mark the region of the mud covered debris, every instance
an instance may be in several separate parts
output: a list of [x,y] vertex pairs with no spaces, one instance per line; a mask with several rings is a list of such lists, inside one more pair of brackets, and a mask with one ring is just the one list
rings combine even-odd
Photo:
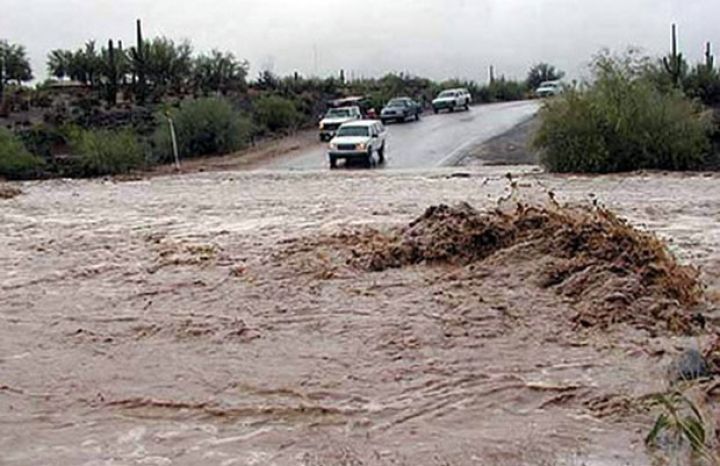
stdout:
[[530,261],[538,264],[536,282],[540,287],[554,289],[560,294],[575,300],[578,312],[573,321],[583,327],[605,326],[620,322],[632,323],[649,330],[661,322],[672,333],[689,333],[692,329],[692,315],[689,310],[701,302],[703,294],[698,272],[694,267],[681,265],[669,252],[664,242],[653,235],[634,228],[608,210],[594,207],[537,207],[520,204],[513,213],[498,211],[482,213],[464,203],[456,206],[439,205],[431,207],[420,217],[407,226],[386,232],[362,233],[353,246],[351,264],[365,270],[378,271],[420,264],[445,264],[466,265],[483,261],[502,251],[505,262]]
[[22,194],[22,190],[14,186],[2,184],[0,184],[0,200],[11,199],[18,196]]

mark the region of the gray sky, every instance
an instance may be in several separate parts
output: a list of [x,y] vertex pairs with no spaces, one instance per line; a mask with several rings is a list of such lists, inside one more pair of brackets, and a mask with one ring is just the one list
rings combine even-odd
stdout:
[[642,46],[649,54],[661,53],[669,48],[670,23],[677,22],[680,28],[681,46],[691,60],[701,60],[704,41],[712,41],[720,49],[720,0],[365,0],[353,2],[322,0],[26,0],[0,0],[0,37],[27,45],[37,77],[44,77],[46,53],[55,48],[76,48],[92,37],[104,43],[110,38],[121,39],[127,44],[134,43],[134,19],[142,17],[146,36],[165,35],[176,40],[190,39],[197,50],[224,49],[251,61],[253,78],[258,70],[268,68],[282,75],[296,70],[304,74],[315,74],[315,49],[317,53],[317,73],[324,76],[341,68],[356,75],[375,76],[391,71],[405,71],[438,79],[457,77],[486,81],[488,66],[494,64],[499,74],[522,78],[531,64],[538,61],[548,61],[576,76],[583,72],[590,57],[601,48],[623,49],[629,45]]

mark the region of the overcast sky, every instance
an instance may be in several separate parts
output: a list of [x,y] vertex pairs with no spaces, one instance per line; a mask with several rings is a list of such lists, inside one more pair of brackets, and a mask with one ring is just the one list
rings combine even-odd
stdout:
[[493,63],[500,74],[521,78],[531,64],[538,61],[548,61],[576,76],[583,73],[589,58],[602,47],[620,50],[631,44],[642,47],[652,55],[669,49],[670,23],[679,23],[682,49],[693,60],[701,60],[704,42],[711,41],[720,49],[720,0],[363,0],[354,2],[318,0],[0,0],[0,37],[23,44],[28,48],[36,75],[45,77],[45,56],[53,48],[76,48],[92,37],[105,44],[108,38],[121,39],[127,44],[134,44],[134,20],[142,17],[146,37],[164,35],[177,40],[189,38],[196,50],[205,51],[217,46],[251,62],[253,77],[261,68],[284,74],[294,71],[325,76],[343,67],[349,75],[375,76],[392,71],[405,71],[438,79],[457,77],[487,80],[487,68]]

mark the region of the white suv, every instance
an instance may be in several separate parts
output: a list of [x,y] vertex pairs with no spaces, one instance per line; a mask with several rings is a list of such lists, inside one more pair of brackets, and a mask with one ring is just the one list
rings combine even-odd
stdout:
[[472,102],[471,94],[464,87],[459,89],[451,89],[443,91],[432,102],[433,109],[436,114],[442,110],[446,109],[452,112],[457,108],[464,108],[465,110],[469,110],[469,106]]
[[337,160],[343,159],[347,162],[351,160],[360,160],[368,167],[372,167],[378,164],[383,164],[385,160],[385,155],[387,132],[382,122],[371,120],[363,120],[343,124],[337,131],[336,136],[330,141],[328,156],[331,169],[337,168]]

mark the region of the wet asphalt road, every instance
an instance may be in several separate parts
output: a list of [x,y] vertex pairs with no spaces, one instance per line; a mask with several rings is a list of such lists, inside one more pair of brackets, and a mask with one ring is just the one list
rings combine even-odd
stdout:
[[[536,113],[540,107],[537,101],[516,102],[475,106],[468,111],[459,111],[436,115],[426,112],[419,122],[394,123],[388,124],[387,159],[384,169],[399,168],[403,169],[422,168],[451,165],[472,148],[515,127]],[[318,141],[317,145],[276,161],[262,168],[269,169],[307,170],[326,168],[328,164],[326,152],[327,144]]]

